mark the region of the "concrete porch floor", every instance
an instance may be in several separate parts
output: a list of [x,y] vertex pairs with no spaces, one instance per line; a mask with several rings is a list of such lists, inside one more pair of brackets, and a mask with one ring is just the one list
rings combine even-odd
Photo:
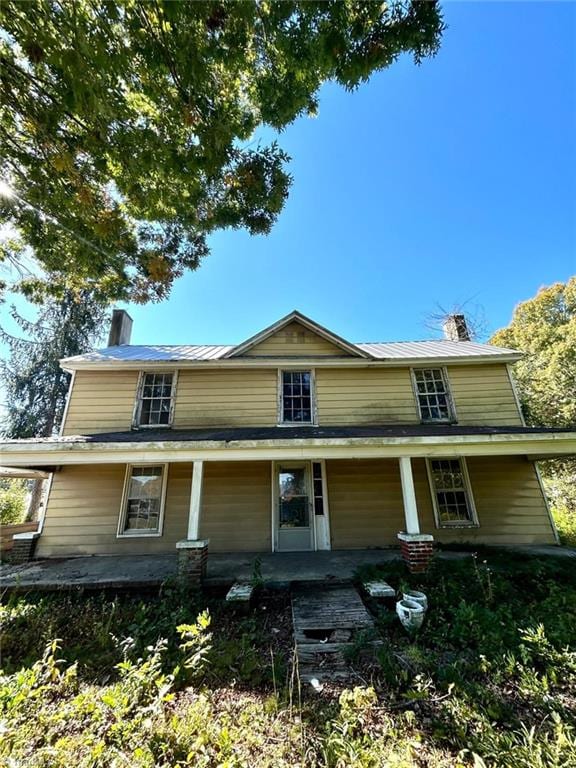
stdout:
[[[17,592],[34,590],[51,591],[75,588],[94,589],[117,588],[153,588],[176,578],[176,554],[156,555],[101,555],[35,560],[25,564],[0,566],[0,589]],[[259,557],[261,576],[266,583],[287,584],[297,581],[344,581],[352,579],[355,569],[362,565],[373,565],[400,558],[399,549],[347,550],[323,552],[283,553],[217,553],[209,555],[207,586],[225,586],[237,581],[251,581],[255,574],[255,560]],[[518,547],[514,550],[540,556],[552,555],[576,558],[576,550],[550,546]],[[437,554],[441,559],[471,557],[471,552],[443,551]]]
[[[177,574],[176,554],[151,555],[99,555],[37,560],[17,565],[1,565],[0,570],[0,589],[17,590],[56,590],[74,588],[98,589],[107,588],[151,588],[175,579]],[[318,581],[349,580],[358,566],[365,564],[376,564],[400,557],[399,550],[385,550],[277,553],[215,553],[209,555],[206,584],[210,586],[225,586],[237,581],[251,581],[255,575],[256,563],[259,559],[261,576],[266,583],[289,583],[295,581]]]

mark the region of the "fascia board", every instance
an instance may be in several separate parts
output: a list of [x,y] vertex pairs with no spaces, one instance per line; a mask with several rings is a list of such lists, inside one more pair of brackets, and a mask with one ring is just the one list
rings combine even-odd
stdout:
[[200,361],[182,360],[160,361],[143,360],[119,361],[78,361],[61,366],[68,372],[76,370],[153,370],[208,368],[241,368],[286,367],[307,365],[315,367],[405,367],[435,365],[457,365],[499,363],[513,363],[521,359],[521,355],[512,354],[480,356],[396,358],[379,359],[298,357],[286,358],[222,358],[218,360]]
[[373,438],[316,438],[264,440],[216,441],[168,441],[144,443],[61,443],[55,442],[32,444],[18,442],[0,444],[2,461],[12,467],[103,463],[132,463],[149,460],[159,453],[163,462],[178,462],[198,460],[273,460],[336,458],[375,458],[408,456],[412,457],[494,455],[559,456],[576,455],[576,432],[529,435],[510,433],[491,435],[432,436]]

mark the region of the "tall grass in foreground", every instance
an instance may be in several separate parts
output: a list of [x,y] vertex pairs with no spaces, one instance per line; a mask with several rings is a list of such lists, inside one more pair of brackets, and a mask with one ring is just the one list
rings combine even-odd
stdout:
[[569,565],[528,559],[488,564],[477,558],[466,562],[438,562],[425,578],[410,577],[397,563],[375,571],[393,583],[425,589],[431,606],[426,624],[416,638],[408,638],[392,613],[372,605],[383,644],[369,662],[351,659],[355,676],[350,685],[313,694],[301,689],[289,629],[289,605],[285,595],[264,596],[255,613],[241,620],[226,612],[221,602],[175,592],[147,598],[64,595],[12,599],[2,608],[3,675],[0,681],[1,765],[33,768],[194,766],[216,768],[312,766],[374,768],[410,766],[501,766],[507,768],[576,768],[576,573]]

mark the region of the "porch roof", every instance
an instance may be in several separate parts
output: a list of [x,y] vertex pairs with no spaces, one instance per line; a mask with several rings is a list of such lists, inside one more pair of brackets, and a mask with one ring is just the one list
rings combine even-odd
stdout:
[[49,465],[91,463],[178,462],[198,460],[277,460],[333,458],[376,458],[410,456],[525,455],[533,459],[576,454],[576,429],[513,426],[413,425],[306,427],[212,428],[184,430],[140,430],[49,438],[0,441],[0,464],[16,467],[41,467]]
[[500,426],[446,424],[398,424],[392,425],[293,426],[251,427],[216,427],[188,429],[157,429],[147,428],[124,431],[76,435],[48,438],[31,438],[24,440],[8,440],[0,444],[0,449],[5,445],[14,443],[25,444],[66,444],[75,443],[106,444],[110,443],[191,442],[215,441],[220,442],[319,439],[424,437],[429,436],[440,437],[480,435],[527,435],[576,434],[576,428],[535,427],[515,425]]

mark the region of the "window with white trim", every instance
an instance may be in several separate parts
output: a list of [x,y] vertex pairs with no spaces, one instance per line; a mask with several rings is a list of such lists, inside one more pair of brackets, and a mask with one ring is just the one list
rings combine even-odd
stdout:
[[428,469],[437,525],[441,527],[478,525],[464,461],[464,459],[428,459]]
[[428,368],[426,369],[413,369],[413,379],[421,420],[425,422],[452,421],[454,416],[446,374],[442,368]]
[[162,520],[164,501],[166,466],[162,465],[130,465],[127,470],[125,490],[118,534],[122,536],[160,535],[162,528]]
[[281,372],[280,389],[280,422],[286,424],[312,424],[314,420],[314,413],[312,372],[308,370],[293,371],[285,370]]
[[136,421],[136,426],[169,426],[172,422],[175,373],[154,372],[156,373],[142,373],[141,378],[137,408]]

